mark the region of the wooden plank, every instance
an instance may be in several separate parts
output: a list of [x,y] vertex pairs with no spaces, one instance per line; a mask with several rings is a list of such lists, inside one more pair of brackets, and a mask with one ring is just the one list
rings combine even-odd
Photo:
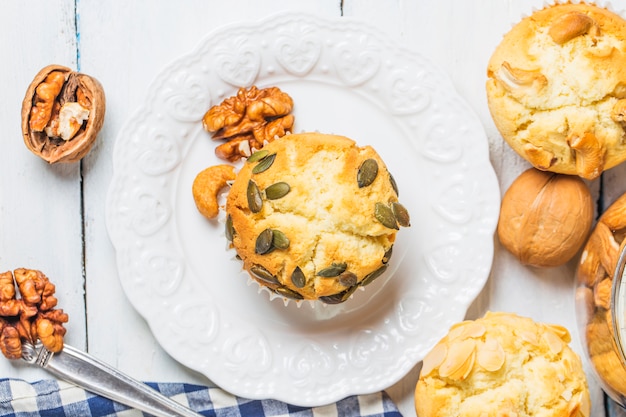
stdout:
[[[40,0],[28,2],[12,0],[3,2],[0,17],[0,54],[3,58],[2,100],[0,100],[0,124],[3,128],[2,150],[0,154],[0,270],[5,271],[22,267],[42,270],[55,285],[59,304],[70,316],[66,342],[83,349],[86,336],[82,258],[81,178],[79,164],[50,165],[30,152],[23,143],[20,125],[20,108],[26,89],[38,71],[46,65],[54,63],[76,68],[76,44],[73,0]],[[46,372],[0,359],[0,375],[31,379],[50,377]]]

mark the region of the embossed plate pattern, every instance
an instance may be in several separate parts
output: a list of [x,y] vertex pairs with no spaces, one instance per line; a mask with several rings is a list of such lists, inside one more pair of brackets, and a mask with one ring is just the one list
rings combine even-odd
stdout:
[[[181,363],[202,373],[224,389],[246,398],[272,398],[303,406],[325,405],[350,395],[373,392],[387,388],[409,372],[455,321],[460,321],[488,278],[493,255],[493,236],[499,208],[499,188],[489,160],[486,137],[478,119],[453,88],[447,77],[427,60],[361,22],[347,18],[329,19],[297,14],[280,14],[270,19],[227,27],[210,34],[193,52],[178,59],[160,73],[151,86],[145,104],[132,115],[117,137],[113,156],[114,172],[107,199],[107,227],[116,251],[120,280],[131,304],[145,317],[161,346]],[[294,98],[295,131],[315,131],[347,135],[361,144],[375,146],[399,184],[401,202],[410,210],[412,226],[400,230],[388,273],[343,304],[336,306],[287,303],[270,298],[247,280],[232,252],[227,250],[221,221],[207,221],[196,211],[190,191],[195,174],[208,166],[223,162],[214,157],[214,144],[199,122],[207,108],[234,94],[239,86],[278,86]]]

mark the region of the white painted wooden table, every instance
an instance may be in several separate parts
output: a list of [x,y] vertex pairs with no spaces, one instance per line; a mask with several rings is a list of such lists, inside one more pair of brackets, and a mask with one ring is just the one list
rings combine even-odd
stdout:
[[[490,157],[503,192],[528,165],[503,142],[489,116],[485,94],[486,66],[489,56],[510,25],[544,3],[540,0],[509,1],[495,0],[310,0],[186,0],[169,2],[142,0],[4,0],[0,5],[0,90],[0,124],[3,136],[0,151],[0,270],[25,267],[43,270],[56,284],[60,305],[71,315],[66,342],[94,355],[138,379],[150,381],[177,381],[211,384],[205,377],[178,364],[159,347],[147,326],[126,299],[119,282],[114,253],[105,225],[105,199],[112,173],[113,141],[129,115],[143,102],[151,79],[168,63],[191,50],[212,29],[237,21],[263,18],[282,10],[300,10],[328,16],[360,16],[431,60],[449,74],[460,95],[468,101],[483,123],[489,141]],[[108,102],[105,125],[94,148],[81,163],[50,166],[29,152],[22,142],[20,130],[20,105],[28,84],[39,69],[50,63],[63,64],[98,78],[104,86]],[[566,325],[574,336],[573,348],[581,352],[576,330],[573,299],[574,263],[558,268],[539,270],[522,266],[497,244],[492,272],[487,285],[466,315],[475,319],[488,310],[515,312],[542,321]],[[615,168],[590,185],[605,207],[626,190],[626,165]],[[414,415],[413,391],[419,372],[419,365],[402,380],[387,390],[405,416]],[[0,359],[0,375],[33,380],[49,377],[45,372]],[[605,416],[605,399],[593,377],[589,374],[594,416]]]

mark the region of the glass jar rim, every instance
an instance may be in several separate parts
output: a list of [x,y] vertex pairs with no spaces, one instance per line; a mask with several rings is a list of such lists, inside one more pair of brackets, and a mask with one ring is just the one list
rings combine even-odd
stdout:
[[[626,244],[621,250],[614,272],[611,289],[611,309],[612,328],[616,345],[622,365],[626,368],[626,333],[620,329],[626,330],[626,323],[624,323],[626,314],[626,294],[621,294],[625,290],[624,285],[626,285],[625,277],[626,267]],[[623,301],[619,302],[620,294]],[[618,305],[620,310],[618,313]]]

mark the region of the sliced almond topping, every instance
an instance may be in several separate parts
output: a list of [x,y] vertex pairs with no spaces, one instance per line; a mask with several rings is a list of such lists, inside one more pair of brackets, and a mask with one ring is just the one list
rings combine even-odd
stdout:
[[539,338],[535,332],[528,331],[524,330],[525,331],[516,332],[519,337],[524,341],[529,343],[534,346],[538,346],[539,344]]
[[446,345],[442,343],[439,343],[427,354],[423,360],[423,362],[420,376],[428,376],[433,370],[441,365],[447,356],[448,350]]
[[479,338],[483,336],[486,331],[485,326],[479,323],[472,321],[465,321],[454,327],[452,327],[448,335],[448,340],[452,341],[457,340],[461,340],[469,338]]
[[464,327],[465,330],[464,333],[467,337],[478,338],[482,337],[485,334],[486,330],[485,326],[479,323],[473,322]]
[[464,330],[464,326],[470,321],[464,321],[459,323],[458,323],[451,326],[447,337],[449,341],[453,341],[459,338],[463,335]]
[[472,339],[467,339],[460,342],[452,344],[449,348],[448,353],[446,358],[439,368],[439,372],[440,376],[458,380],[462,380],[466,378],[473,368],[475,357],[475,350],[476,342]]
[[573,395],[571,389],[567,388],[561,393],[561,397],[567,401],[569,401],[572,399]]
[[564,327],[559,325],[553,324],[545,324],[545,328],[546,327],[551,330],[565,342],[568,343],[572,340],[571,339],[569,331]]
[[497,340],[492,338],[490,338],[483,342],[478,344],[476,358],[478,364],[487,371],[494,372],[498,370],[503,366],[505,359],[505,351]]
[[564,346],[564,343],[561,338],[551,331],[549,330],[544,332],[542,338],[547,344],[549,349],[551,353],[555,354],[559,354],[562,350]]

